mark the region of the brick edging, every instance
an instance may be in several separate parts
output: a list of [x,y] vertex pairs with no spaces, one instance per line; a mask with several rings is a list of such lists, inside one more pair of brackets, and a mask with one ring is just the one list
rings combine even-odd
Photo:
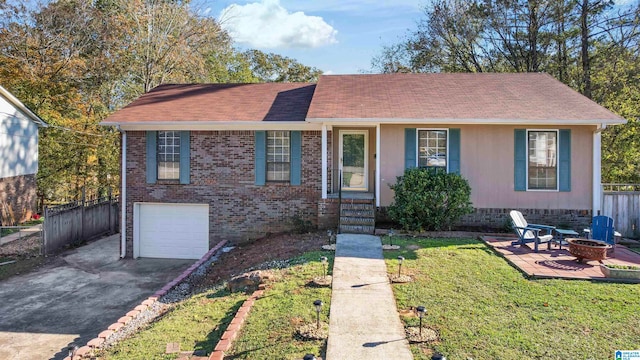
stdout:
[[207,360],[223,360],[226,352],[232,347],[234,341],[237,337],[248,315],[251,308],[254,304],[255,300],[263,296],[265,287],[262,283],[258,290],[254,291],[250,297],[246,299],[240,308],[239,308],[234,317],[227,327],[213,351]]
[[[141,313],[156,302],[163,296],[180,283],[191,275],[196,269],[207,261],[228,242],[224,239],[211,249],[197,261],[175,278],[159,290],[136,306],[124,316],[120,318],[116,322],[112,324],[105,330],[99,333],[97,337],[87,342],[87,344],[79,348],[75,353],[73,360],[84,359],[87,355],[91,355],[95,349],[100,347],[106,340],[110,336],[119,330]],[[71,360],[71,356],[67,356],[63,360]]]

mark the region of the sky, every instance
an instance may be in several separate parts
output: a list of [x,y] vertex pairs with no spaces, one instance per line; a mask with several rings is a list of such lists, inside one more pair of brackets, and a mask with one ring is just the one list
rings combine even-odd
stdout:
[[318,68],[326,74],[353,74],[371,71],[372,58],[381,52],[383,46],[397,43],[410,29],[414,29],[423,12],[426,0],[236,0],[213,0],[204,2],[202,10],[221,21],[222,27],[229,32],[240,49],[254,48],[266,52],[271,52],[293,58],[305,65]]

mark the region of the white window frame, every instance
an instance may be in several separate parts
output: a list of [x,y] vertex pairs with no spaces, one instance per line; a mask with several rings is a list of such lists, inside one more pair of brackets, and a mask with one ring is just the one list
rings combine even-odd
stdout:
[[[560,183],[559,174],[559,160],[560,142],[559,129],[526,129],[526,150],[526,191],[537,192],[559,192],[559,181]],[[556,132],[556,189],[530,189],[529,186],[529,132]]]
[[[283,183],[290,182],[291,176],[291,131],[287,130],[267,130],[265,136],[266,147],[265,152],[265,181],[273,183]],[[269,180],[269,163],[275,163],[282,164],[286,162],[275,162],[269,161],[269,132],[282,132],[287,134],[288,140],[288,148],[289,152],[288,157],[289,161],[288,162],[289,165],[288,176],[286,179],[278,180]]]
[[[166,131],[157,131],[156,158],[156,162],[157,172],[156,176],[157,180],[166,181],[180,181],[180,175],[181,139],[181,135],[180,131],[168,130]],[[160,158],[161,154],[160,149],[160,143],[161,133],[171,132],[174,134],[173,139],[177,138],[179,142],[177,148],[178,161],[170,161],[177,164],[177,177],[161,177],[160,165],[161,163]],[[171,153],[174,155],[176,153]],[[174,145],[170,145],[173,147]],[[166,161],[163,162],[166,163]]]
[[[416,152],[415,156],[416,162],[415,166],[419,168],[420,156],[420,137],[419,135],[420,131],[446,131],[446,164],[445,169],[448,174],[449,172],[449,165],[450,167],[449,154],[450,146],[449,142],[450,128],[416,128]],[[433,168],[439,168],[434,166]],[[430,166],[426,168],[431,168]]]

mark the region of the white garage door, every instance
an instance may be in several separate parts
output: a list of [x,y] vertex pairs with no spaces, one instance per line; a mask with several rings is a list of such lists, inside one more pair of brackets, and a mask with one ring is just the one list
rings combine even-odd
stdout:
[[161,204],[137,203],[133,218],[137,217],[137,230],[133,233],[137,235],[137,244],[134,238],[134,248],[137,245],[137,257],[192,259],[200,259],[209,249],[209,206],[200,204]]

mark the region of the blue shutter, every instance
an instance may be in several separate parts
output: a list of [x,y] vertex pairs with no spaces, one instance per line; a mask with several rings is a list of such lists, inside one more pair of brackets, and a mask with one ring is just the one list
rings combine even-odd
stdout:
[[180,155],[179,172],[180,184],[190,184],[190,131],[180,131]]
[[265,185],[266,181],[266,131],[256,131],[255,134],[255,185]]
[[449,149],[448,168],[448,172],[453,173],[460,174],[460,162],[461,152],[460,148],[461,144],[460,133],[460,129],[449,129]]
[[301,185],[301,168],[302,156],[301,152],[302,148],[302,140],[300,131],[291,131],[290,134],[291,156],[290,169],[290,185]]
[[405,168],[413,168],[417,166],[416,155],[417,151],[417,147],[416,140],[417,142],[416,130],[415,128],[405,128]]
[[[157,131],[147,131],[146,134],[146,182],[151,184],[155,184],[157,180]],[[127,166],[124,163],[123,166]]]
[[515,129],[514,134],[514,142],[515,146],[514,151],[514,191],[526,191],[526,180],[527,176],[526,172],[527,160],[527,147],[526,130],[522,129]]
[[567,129],[559,130],[559,146],[558,163],[559,191],[566,192],[571,191],[571,130]]

